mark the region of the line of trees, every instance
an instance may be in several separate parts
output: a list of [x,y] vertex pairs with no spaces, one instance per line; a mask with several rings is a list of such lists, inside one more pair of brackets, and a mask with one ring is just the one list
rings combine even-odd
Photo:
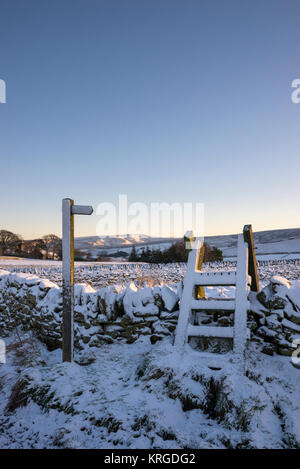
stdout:
[[[21,236],[6,230],[0,230],[0,255],[13,256],[18,256],[39,259],[47,259],[60,260],[62,257],[62,239],[53,234],[49,234],[37,239],[29,240],[23,240]],[[149,246],[138,251],[134,245],[128,260],[132,262],[161,263],[187,262],[188,252],[185,247],[184,239],[173,243],[168,249],[162,251],[160,248],[156,249],[150,249]],[[204,243],[205,249],[204,258],[204,262],[223,261],[223,255],[221,250]],[[75,260],[89,260],[87,255],[75,250]],[[100,260],[106,260],[104,255]],[[118,255],[125,254],[120,252]]]
[[[188,251],[186,250],[184,240],[180,240],[172,244],[167,250],[161,251],[160,248],[156,249],[150,249],[148,246],[137,253],[135,246],[133,246],[129,259],[130,262],[162,263],[187,262],[188,256]],[[208,243],[204,243],[205,250],[204,255],[204,262],[208,262],[223,261],[223,254],[221,250],[215,247],[211,247]]]
[[62,256],[62,243],[61,238],[53,234],[49,234],[37,239],[29,240],[24,240],[21,236],[6,230],[0,230],[0,255],[13,256],[18,256],[41,259],[54,259],[59,260]]

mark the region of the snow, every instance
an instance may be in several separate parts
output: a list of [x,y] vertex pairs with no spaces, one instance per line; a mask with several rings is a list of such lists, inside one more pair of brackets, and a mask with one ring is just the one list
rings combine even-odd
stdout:
[[286,319],[283,319],[282,321],[282,325],[287,328],[293,330],[291,331],[299,332],[300,334],[300,325],[297,325],[290,321]]
[[[232,354],[228,354],[221,369],[210,369],[202,354],[188,346],[180,354],[172,344],[172,337],[166,337],[152,346],[148,337],[141,337],[133,344],[120,343],[104,344],[99,348],[86,349],[75,352],[75,364],[61,364],[61,350],[50,351],[29,333],[20,330],[5,338],[6,362],[0,365],[0,448],[153,448],[158,449],[201,448],[300,448],[300,370],[292,366],[290,357],[262,354],[257,342],[249,342],[246,354],[246,376],[242,379],[237,377]],[[122,295],[125,312],[133,318],[140,314],[152,321],[156,332],[164,334],[163,326],[157,319],[157,307],[155,303],[155,293],[161,293],[165,311],[160,313],[160,318],[176,319],[179,313],[173,310],[177,287],[167,288],[162,282],[151,290],[149,286],[139,287],[135,278],[125,286],[112,283],[102,291],[107,305],[111,304],[117,292]],[[283,297],[288,297],[295,304],[285,311],[290,315],[299,316],[299,311],[295,311],[300,303],[300,282],[296,264],[293,272],[290,264],[270,264],[261,269],[261,273],[267,272],[273,288]],[[47,306],[57,304],[60,287],[46,278],[46,273],[53,275],[51,265],[45,272],[45,278],[36,286],[37,274],[1,272],[1,282],[5,282],[9,275],[19,285],[27,284],[39,289],[39,294],[47,289]],[[97,295],[94,285],[80,284],[75,285],[76,310],[84,314],[92,315]],[[207,297],[233,298],[235,292],[233,287],[213,287],[206,289]],[[132,274],[132,270],[128,271],[119,266],[110,267],[111,279],[119,279],[120,272]],[[300,326],[283,317],[281,323],[286,328],[293,328],[295,335],[299,336]],[[100,271],[90,269],[83,265],[83,276],[89,271],[89,280]],[[287,270],[293,278],[290,282],[281,276]],[[275,314],[265,318],[268,327],[275,319]],[[214,360],[217,368],[221,358],[213,356],[210,363]],[[172,265],[169,270],[171,281],[174,281]],[[277,334],[265,326],[266,334]],[[276,316],[282,317],[282,310],[277,309]],[[256,303],[256,298],[251,298],[252,308]],[[103,269],[103,277],[109,271]],[[118,327],[117,323],[107,327]]]
[[[109,263],[87,262],[79,262],[75,264],[75,281],[78,283],[88,283],[95,288],[104,287],[110,285],[118,285],[123,288],[130,282],[134,282],[138,286],[151,286],[155,285],[159,286],[166,285],[172,286],[182,281],[186,272],[187,265],[183,263],[163,264],[129,263]],[[0,268],[12,272],[30,274],[52,281],[61,286],[62,282],[61,265],[60,261],[18,260],[11,260],[9,261],[0,259]],[[279,275],[289,280],[298,280],[300,277],[300,260],[277,260],[275,261],[260,261],[258,267],[258,271],[261,285],[264,285],[273,275]],[[236,261],[232,262],[224,261],[225,262],[209,263],[203,264],[202,271],[209,273],[215,272],[217,273],[234,271],[236,268]]]
[[189,325],[188,328],[188,335],[194,337],[212,337],[229,338],[233,338],[233,328],[229,327],[209,326],[197,326]]
[[164,284],[161,288],[161,293],[162,299],[164,303],[166,310],[170,312],[173,311],[174,308],[178,301],[178,297],[177,294],[165,285]]
[[[210,370],[199,359],[199,353],[192,351],[182,356],[177,354],[167,338],[153,347],[146,338],[134,344],[110,344],[96,350],[89,357],[75,356],[77,360],[90,358],[90,365],[60,364],[60,351],[49,352],[32,338],[22,337],[23,345],[19,344],[17,338],[12,336],[8,341],[7,363],[0,366],[0,381],[2,385],[0,407],[0,448],[110,448],[225,448],[229,447],[274,448],[295,447],[300,444],[300,420],[299,399],[300,373],[293,368],[286,357],[269,357],[257,352],[253,343],[247,354],[248,376],[243,383],[240,408],[234,402],[234,385],[233,365],[229,362],[225,370],[217,371]],[[27,379],[28,383],[25,388],[29,396],[26,404],[8,412],[7,407],[14,384]],[[214,392],[216,401],[209,395]]]

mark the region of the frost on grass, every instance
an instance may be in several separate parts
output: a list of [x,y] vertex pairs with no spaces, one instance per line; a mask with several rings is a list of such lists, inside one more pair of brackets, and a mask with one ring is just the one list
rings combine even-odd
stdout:
[[154,345],[145,337],[130,345],[125,343],[106,345],[88,354],[76,353],[76,363],[61,364],[60,351],[48,352],[45,347],[29,335],[21,336],[22,343],[16,335],[8,338],[7,365],[0,365],[1,400],[0,419],[0,448],[295,448],[300,446],[300,421],[299,398],[300,373],[291,366],[287,357],[271,357],[261,354],[252,343],[248,353],[248,366],[247,375],[242,382],[241,400],[236,400],[236,382],[234,369],[230,363],[221,371],[212,371],[201,363],[198,352],[192,351],[182,357],[177,355],[168,338]]

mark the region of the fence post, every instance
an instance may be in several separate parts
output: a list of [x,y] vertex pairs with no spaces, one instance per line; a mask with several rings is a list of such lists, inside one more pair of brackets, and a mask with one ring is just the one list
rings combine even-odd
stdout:
[[63,323],[62,334],[63,342],[62,347],[63,361],[71,362],[73,359],[73,318],[74,296],[74,216],[72,213],[72,207],[74,204],[74,200],[66,198],[62,202],[62,223],[63,227],[62,238],[62,266],[63,288]]
[[[187,231],[184,236],[184,242],[185,248],[188,252],[188,253],[193,249],[193,245],[196,239],[192,231]],[[196,265],[197,270],[201,271],[204,257],[205,248],[204,243],[201,243],[201,248],[200,246],[199,251],[197,254],[197,267]],[[199,286],[196,288],[196,292],[197,298],[205,298],[205,287],[203,286]]]
[[62,356],[63,362],[71,362],[73,359],[73,321],[74,299],[74,214],[90,215],[93,211],[92,207],[88,206],[82,206],[74,205],[74,201],[68,198],[62,199],[62,260],[63,294],[63,313],[62,336]]
[[259,292],[259,279],[257,269],[257,265],[255,251],[253,234],[252,229],[252,225],[245,225],[243,229],[243,233],[244,241],[248,243],[249,260],[248,269],[248,273],[251,277],[252,281],[251,282],[251,291]]

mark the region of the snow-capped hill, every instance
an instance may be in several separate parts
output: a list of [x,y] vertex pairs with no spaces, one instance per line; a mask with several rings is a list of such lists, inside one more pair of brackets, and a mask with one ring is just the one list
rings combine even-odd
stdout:
[[133,243],[129,240],[124,238],[118,237],[107,237],[105,238],[100,238],[94,242],[93,241],[93,246],[113,247],[117,247],[125,245],[130,245]]
[[[107,236],[99,237],[95,236],[85,237],[80,237],[75,239],[75,248],[89,254],[95,259],[105,250],[109,255],[120,250],[129,254],[134,244],[138,250],[146,247],[163,250],[169,248],[169,246],[180,238],[157,238],[142,234],[127,234],[120,236]],[[294,229],[285,229],[254,232],[254,238],[257,255],[267,256],[281,254],[293,255],[298,254],[300,257],[300,228]],[[205,237],[205,241],[212,246],[215,246],[223,251],[223,255],[227,258],[236,256],[237,240],[237,234],[232,235],[210,236]]]
[[150,249],[154,248],[163,250],[169,248],[172,243],[179,239],[173,238],[156,238],[141,234],[127,234],[123,236],[109,236],[99,237],[95,236],[87,237],[80,237],[75,239],[75,248],[87,254],[90,254],[94,259],[101,255],[105,250],[107,254],[112,254],[118,251],[126,252],[129,256],[132,246],[136,246],[138,250],[148,246]]
[[[300,228],[294,229],[285,229],[254,232],[254,241],[257,255],[282,254],[300,254]],[[205,238],[205,241],[209,244],[217,247],[223,251],[224,257],[232,257],[236,256],[237,240],[237,235],[226,235],[222,236],[210,236]]]

